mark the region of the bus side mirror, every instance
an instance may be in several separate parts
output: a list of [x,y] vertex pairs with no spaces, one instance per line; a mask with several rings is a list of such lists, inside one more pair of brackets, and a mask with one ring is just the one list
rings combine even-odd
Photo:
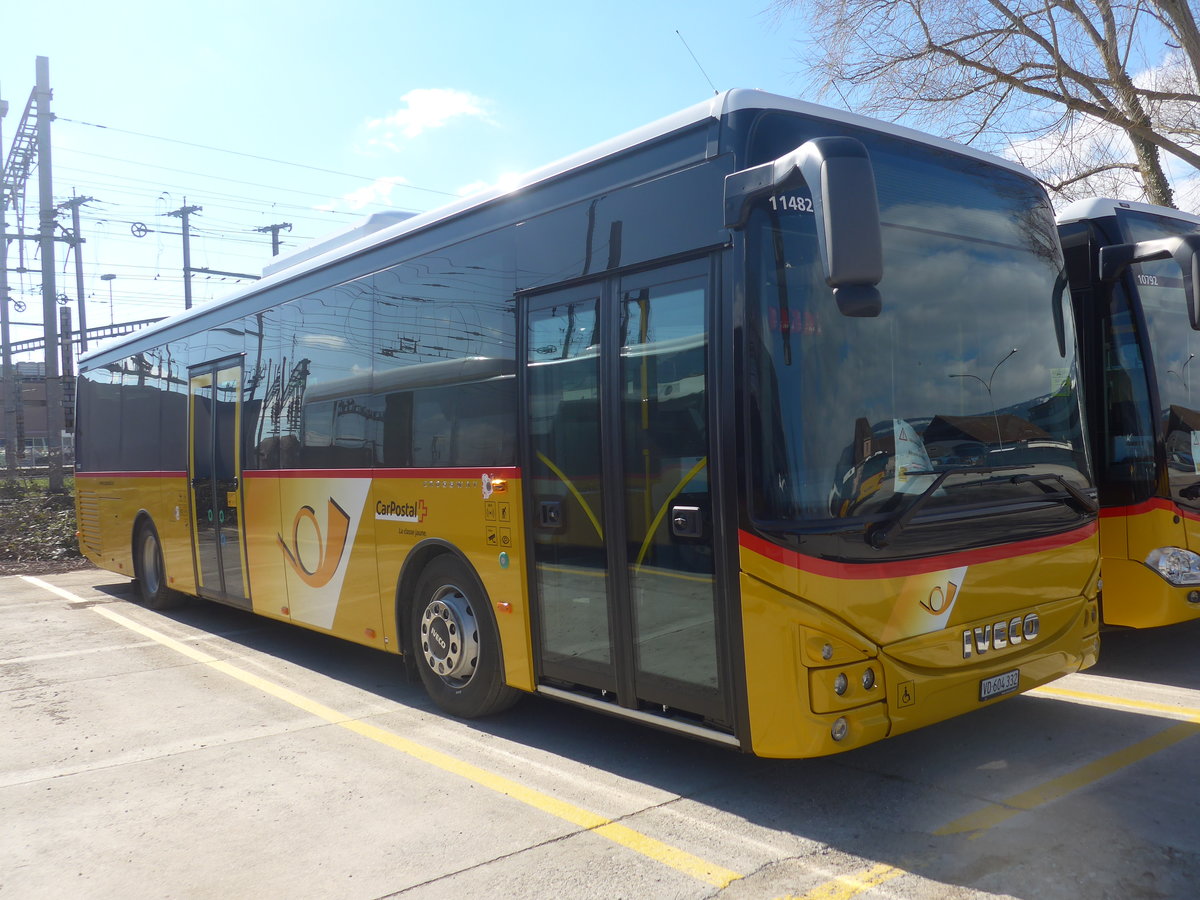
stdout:
[[1164,259],[1173,259],[1181,270],[1189,319],[1192,329],[1200,332],[1200,299],[1197,295],[1197,290],[1200,285],[1200,234],[1189,234],[1136,243],[1107,246],[1100,249],[1099,264],[1100,281],[1111,287],[1132,264]]
[[879,315],[883,304],[876,286],[883,276],[881,224],[873,168],[865,146],[854,137],[816,137],[774,161],[725,177],[725,227],[743,228],[752,204],[765,197],[806,184],[811,194],[819,247],[828,285],[833,288],[840,311],[846,316],[871,317]]

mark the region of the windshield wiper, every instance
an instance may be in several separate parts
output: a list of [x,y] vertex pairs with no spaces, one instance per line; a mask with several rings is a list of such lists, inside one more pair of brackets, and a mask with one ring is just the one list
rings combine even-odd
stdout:
[[[1032,468],[1032,465],[1008,465],[1004,466],[967,466],[944,469],[936,473],[934,479],[911,504],[891,518],[868,528],[865,535],[867,543],[875,549],[883,549],[897,533],[904,529],[950,475],[961,474],[986,474]],[[1088,513],[1096,513],[1099,508],[1099,503],[1081,491],[1057,473],[1042,473],[1038,474],[1020,473],[1006,480],[1014,484],[1035,483],[1046,489],[1042,482],[1048,480],[1057,482],[1081,510]]]
[[1067,493],[1082,511],[1095,514],[1099,509],[1098,501],[1090,497],[1066,480],[1062,475],[1055,473],[1045,473],[1043,474],[1022,474],[1016,475],[1011,478],[1012,483],[1017,484],[1030,482],[1035,483],[1044,488],[1043,481],[1050,480],[1057,482]]
[[1005,466],[967,466],[948,468],[937,472],[933,480],[911,504],[890,519],[875,524],[867,529],[865,535],[866,542],[874,549],[881,549],[887,545],[893,536],[903,530],[949,476],[957,474],[988,474],[996,472],[1032,468],[1032,465],[1009,465]]

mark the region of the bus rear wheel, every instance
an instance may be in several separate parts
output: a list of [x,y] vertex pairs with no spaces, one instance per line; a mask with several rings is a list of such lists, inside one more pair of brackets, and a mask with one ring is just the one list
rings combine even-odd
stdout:
[[134,545],[134,566],[136,581],[142,603],[149,609],[160,610],[178,606],[183,596],[167,586],[161,544],[153,524],[147,521],[139,526]]
[[461,562],[451,556],[440,556],[428,565],[418,581],[409,624],[415,663],[427,692],[439,707],[456,717],[473,718],[497,713],[511,706],[519,696],[518,692],[505,684],[498,631],[482,586],[472,572]]

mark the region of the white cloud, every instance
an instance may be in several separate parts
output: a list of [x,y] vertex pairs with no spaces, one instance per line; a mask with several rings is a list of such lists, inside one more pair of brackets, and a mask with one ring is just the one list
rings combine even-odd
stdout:
[[460,187],[456,190],[457,196],[464,197],[491,190],[498,190],[502,192],[508,192],[514,189],[520,181],[521,173],[509,172],[501,175],[493,182],[481,180],[471,182]]
[[472,118],[493,124],[485,100],[467,92],[443,88],[412,89],[400,98],[403,106],[386,116],[368,121],[366,125],[369,135],[368,146],[398,149],[397,140],[412,139],[429,130],[443,127],[455,119]]
[[350,208],[356,210],[372,204],[380,204],[391,205],[391,199],[395,188],[409,183],[407,179],[401,176],[387,176],[377,179],[371,184],[345,195],[342,199],[348,204]]
[[325,212],[350,211],[357,211],[371,205],[398,206],[393,200],[394,189],[410,184],[409,180],[402,176],[384,176],[367,185],[324,203],[316,205],[314,209]]

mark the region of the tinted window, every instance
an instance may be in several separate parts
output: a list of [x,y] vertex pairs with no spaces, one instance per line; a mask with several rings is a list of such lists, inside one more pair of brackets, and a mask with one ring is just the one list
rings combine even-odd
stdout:
[[157,354],[136,354],[123,362],[121,393],[121,423],[120,450],[121,468],[130,471],[157,471],[161,469],[160,442],[155,439],[161,428],[161,372]]
[[120,386],[116,382],[116,374],[120,367],[114,364],[83,373],[79,378],[77,405],[78,413],[76,450],[77,470],[91,472],[120,470],[121,410]]
[[378,398],[370,403],[370,413],[378,417],[376,459],[384,466],[451,466],[506,465],[515,461],[515,330],[512,230],[459,244],[369,277],[375,311],[373,391]]
[[[1140,300],[1147,328],[1160,402],[1155,414],[1166,451],[1167,471],[1172,495],[1177,502],[1195,508],[1200,507],[1200,360],[1200,333],[1191,328],[1180,268],[1169,259],[1144,263],[1133,267],[1130,278]],[[1158,239],[1200,230],[1200,225],[1168,217],[1123,210],[1117,214],[1127,240],[1134,242]]]
[[[1030,181],[1005,169],[884,136],[863,133],[878,181],[884,245],[883,308],[879,317],[852,318],[839,313],[819,258],[815,224],[806,188],[767,198],[757,206],[750,223],[749,315],[753,501],[757,515],[783,529],[788,522],[893,517],[923,494],[942,469],[1004,467],[1013,471],[951,476],[924,502],[925,510],[980,509],[1041,499],[1059,476],[1087,488],[1089,477],[1079,411],[1074,338],[1053,219],[1043,193]],[[794,150],[816,125],[788,123],[765,152]],[[1076,518],[1079,511],[1065,504],[1044,515]],[[1049,482],[1012,479],[1016,471],[1051,478]]]

